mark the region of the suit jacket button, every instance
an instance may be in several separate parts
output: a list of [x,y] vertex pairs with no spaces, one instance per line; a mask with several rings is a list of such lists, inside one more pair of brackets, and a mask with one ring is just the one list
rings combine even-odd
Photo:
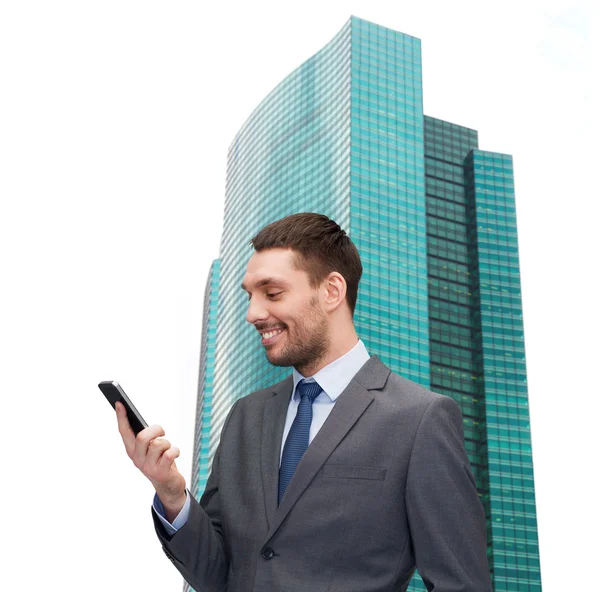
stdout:
[[272,559],[275,555],[275,553],[273,549],[269,547],[267,547],[261,552],[262,557],[266,560],[268,560]]

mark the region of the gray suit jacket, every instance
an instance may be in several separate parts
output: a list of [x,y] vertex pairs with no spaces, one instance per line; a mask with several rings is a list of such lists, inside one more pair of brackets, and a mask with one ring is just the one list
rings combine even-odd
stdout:
[[491,590],[486,550],[485,517],[464,447],[461,411],[451,398],[434,393],[391,372],[376,356],[372,356],[352,379],[298,465],[280,506],[277,502],[279,461],[283,428],[293,384],[291,376],[276,385],[241,398],[233,406],[225,422],[207,486],[199,504],[193,498],[188,522],[170,538],[154,514],[155,528],[168,557],[197,592],[405,592],[416,565],[428,589],[437,592],[483,592]]

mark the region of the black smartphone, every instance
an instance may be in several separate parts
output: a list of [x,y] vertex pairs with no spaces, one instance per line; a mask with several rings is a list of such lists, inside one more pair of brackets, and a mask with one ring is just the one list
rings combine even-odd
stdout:
[[103,381],[97,385],[115,410],[117,401],[122,403],[126,409],[128,419],[131,427],[135,435],[136,435],[145,428],[149,426],[148,425],[127,396],[120,385],[115,381]]

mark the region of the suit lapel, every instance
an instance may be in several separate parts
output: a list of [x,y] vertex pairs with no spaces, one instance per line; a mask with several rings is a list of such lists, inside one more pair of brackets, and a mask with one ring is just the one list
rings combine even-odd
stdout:
[[[382,389],[391,371],[376,356],[372,356],[352,380],[340,396],[326,421],[313,440],[299,463],[282,501],[281,505],[277,508],[278,469],[283,426],[278,432],[278,444],[275,450],[270,451],[272,461],[275,456],[275,463],[268,469],[269,485],[270,489],[265,488],[267,499],[269,530],[267,540],[272,537],[294,505],[334,450],[372,402],[374,396],[368,389]],[[263,451],[268,450],[264,448],[265,441],[263,436]]]
[[279,466],[283,432],[288,408],[293,386],[293,377],[290,376],[275,386],[272,398],[266,400],[263,410],[262,438],[261,447],[261,466],[267,523],[271,524],[277,508],[279,476]]

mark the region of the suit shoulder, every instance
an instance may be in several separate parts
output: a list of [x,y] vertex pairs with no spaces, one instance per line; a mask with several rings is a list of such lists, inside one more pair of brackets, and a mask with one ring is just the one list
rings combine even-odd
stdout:
[[413,407],[418,407],[424,410],[432,404],[442,404],[456,405],[455,401],[451,397],[437,393],[413,381],[399,375],[392,371],[389,376],[385,386],[382,392],[384,393],[396,402]]
[[435,401],[441,402],[454,401],[450,397],[433,392],[428,388],[398,374],[393,371],[379,359],[377,355],[373,355],[357,375],[355,379],[374,395],[382,403],[387,402],[392,408],[402,408],[425,409]]
[[445,431],[452,425],[452,431],[457,434],[462,434],[463,417],[460,407],[452,397],[434,392],[429,389],[395,373],[391,372],[384,388],[380,393],[382,408],[392,415],[406,419],[416,426],[420,426],[424,431],[437,430]]

